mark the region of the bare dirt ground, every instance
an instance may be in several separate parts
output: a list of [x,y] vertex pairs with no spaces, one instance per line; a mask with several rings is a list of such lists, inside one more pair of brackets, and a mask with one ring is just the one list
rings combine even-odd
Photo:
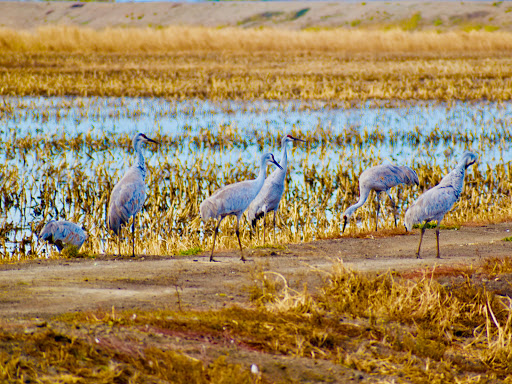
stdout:
[[311,27],[370,27],[403,26],[407,28],[444,30],[455,28],[473,27],[484,28],[495,27],[501,30],[512,30],[512,20],[509,13],[512,9],[512,1],[471,1],[467,2],[449,1],[406,1],[385,2],[381,1],[357,2],[331,1],[241,1],[189,3],[163,2],[133,3],[110,3],[59,1],[30,2],[22,1],[0,1],[0,26],[14,28],[31,28],[48,25],[70,25],[94,28],[117,27],[148,27],[155,28],[173,25],[197,25],[214,27],[225,26],[256,27],[260,26],[299,29]]
[[250,304],[248,291],[244,287],[250,286],[258,272],[271,271],[282,274],[291,286],[300,290],[305,282],[309,289],[315,289],[321,282],[324,275],[341,259],[346,267],[357,271],[417,270],[438,265],[474,265],[489,257],[511,256],[512,252],[512,243],[501,239],[511,236],[512,223],[462,227],[458,230],[441,230],[441,259],[436,259],[436,246],[434,230],[427,230],[422,247],[422,259],[416,259],[414,255],[419,238],[419,229],[413,233],[386,237],[370,236],[366,238],[344,238],[286,245],[281,248],[259,248],[245,250],[248,261],[244,263],[239,260],[239,252],[235,250],[216,251],[216,263],[209,262],[209,254],[173,257],[143,256],[117,258],[113,256],[100,256],[95,259],[54,260],[40,260],[0,266],[0,317],[13,319],[18,318],[49,318],[54,315],[69,312],[101,309],[110,310],[113,306],[117,309],[212,309],[235,304],[246,306]]

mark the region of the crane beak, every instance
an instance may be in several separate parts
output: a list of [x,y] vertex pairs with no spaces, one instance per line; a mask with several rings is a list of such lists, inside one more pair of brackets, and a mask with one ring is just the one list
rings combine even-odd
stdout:
[[344,222],[342,230],[342,233],[344,233],[345,229],[346,226],[348,221],[347,216],[344,216]]
[[156,144],[160,144],[159,142],[149,138],[146,135],[142,134],[140,135],[146,140],[144,141],[151,142]]
[[466,169],[470,167],[469,166],[473,165],[474,163],[475,165],[476,160],[473,160],[473,161],[469,163],[466,165]]
[[305,142],[307,141],[302,139],[296,138],[294,137],[289,135],[289,137],[296,141]]
[[278,162],[274,160],[276,159],[272,159],[269,161],[276,165],[279,169],[284,169],[278,164],[280,163],[276,163]]

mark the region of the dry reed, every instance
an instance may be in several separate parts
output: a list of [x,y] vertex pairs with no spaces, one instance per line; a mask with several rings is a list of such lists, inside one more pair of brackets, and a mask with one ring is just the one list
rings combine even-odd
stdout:
[[[109,237],[105,220],[110,191],[132,160],[126,152],[130,147],[130,139],[127,135],[93,137],[88,134],[70,138],[66,135],[24,137],[2,141],[7,159],[17,159],[18,164],[14,169],[10,162],[0,165],[3,184],[0,190],[0,207],[8,214],[0,228],[6,243],[0,246],[3,262],[42,256],[42,249],[34,237],[49,218],[62,218],[82,223],[89,232],[90,238],[83,248],[88,254],[117,253],[117,242]],[[277,146],[277,138],[270,133],[244,132],[232,127],[216,134],[205,130],[197,133],[185,132],[176,136],[156,135],[162,145],[157,148],[148,148],[146,153],[151,160],[147,177],[148,195],[145,208],[139,217],[136,233],[139,254],[165,255],[210,249],[214,222],[201,223],[198,205],[222,185],[256,177],[256,167],[243,161],[222,162],[217,159],[219,152],[242,150],[255,142],[260,152],[268,145]],[[310,147],[294,149],[301,151],[300,160],[291,163],[280,211],[277,217],[277,240],[279,244],[340,236],[341,213],[358,199],[357,181],[361,171],[382,161],[374,147],[388,140],[389,134],[365,129],[358,133],[349,130],[338,135],[321,131],[311,132],[295,129],[294,134],[308,141]],[[508,163],[492,167],[475,167],[466,177],[466,186],[460,200],[442,223],[449,226],[472,222],[494,222],[511,219],[512,206],[508,195],[512,169]],[[432,165],[428,159],[409,164],[417,171],[421,184],[419,188],[401,188],[399,203],[400,220],[405,210],[422,191],[436,184],[453,167],[454,159],[449,157]],[[370,195],[370,201],[357,211],[346,232],[352,235],[370,232],[374,223],[375,201]],[[221,235],[216,242],[219,248],[237,248],[232,219],[225,219],[221,227]],[[431,136],[395,135],[395,146],[417,145],[426,148],[430,145]],[[496,135],[495,141],[486,142],[477,135],[468,141],[482,151],[500,144],[508,134],[506,130]],[[243,222],[242,239],[244,246],[255,246],[261,243],[256,237],[250,238],[249,227]],[[394,227],[389,207],[381,216],[379,227],[384,230]],[[343,142],[359,143],[346,148],[338,157],[330,158]],[[129,253],[129,244],[122,240],[121,253]],[[115,162],[118,150],[123,154],[122,165]],[[448,135],[444,139],[449,144],[453,138]],[[397,200],[398,188],[391,195]],[[190,157],[191,148],[195,154]],[[334,161],[339,165],[332,167]]]
[[512,33],[507,32],[455,31],[440,33],[433,31],[408,32],[399,29],[383,30],[350,30],[342,29],[309,31],[297,31],[278,29],[264,29],[216,28],[175,26],[160,29],[144,28],[108,28],[101,30],[65,26],[39,27],[34,30],[16,30],[4,28],[0,29],[0,51],[22,52],[113,53],[135,54],[154,53],[167,53],[187,51],[232,52],[251,54],[258,51],[293,52],[297,51],[310,52],[328,52],[340,54],[363,54],[378,55],[393,53],[412,55],[443,52],[451,55],[470,54],[505,54],[512,50]]
[[89,96],[165,97],[179,100],[194,98],[215,100],[294,99],[327,100],[334,102],[376,100],[508,100],[512,98],[511,61],[512,34],[504,32],[450,32],[442,33],[424,32],[347,30],[307,31],[221,29],[182,27],[171,27],[167,29],[111,29],[98,31],[73,27],[49,27],[31,31],[0,30],[0,95]]

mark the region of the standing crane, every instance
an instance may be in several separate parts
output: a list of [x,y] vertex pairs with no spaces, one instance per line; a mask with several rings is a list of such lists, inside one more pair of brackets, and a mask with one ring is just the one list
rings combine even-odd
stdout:
[[463,189],[464,183],[465,172],[467,168],[476,162],[478,156],[467,151],[454,169],[444,177],[438,185],[428,190],[417,199],[407,210],[405,216],[405,226],[407,230],[412,230],[414,224],[425,222],[421,229],[420,239],[416,256],[420,259],[420,248],[427,223],[431,221],[436,221],[437,254],[437,258],[440,258],[439,243],[439,231],[440,223],[448,211],[452,209],[454,203],[458,200]]
[[266,214],[273,211],[274,243],[275,239],[276,212],[279,208],[280,201],[284,191],[284,185],[287,169],[287,143],[297,141],[306,142],[304,140],[296,138],[290,135],[286,135],[281,140],[282,156],[280,164],[282,168],[275,169],[265,181],[259,193],[249,206],[247,212],[248,218],[251,223],[253,228],[255,227],[258,219],[262,217],[264,221],[263,226],[263,242],[265,242],[265,218]]
[[236,215],[236,231],[241,253],[241,260],[245,261],[239,234],[239,221],[244,212],[260,191],[266,178],[266,166],[271,163],[276,165],[278,168],[282,168],[276,161],[271,153],[262,154],[258,177],[253,180],[248,180],[228,185],[217,190],[208,198],[200,204],[200,212],[201,218],[205,221],[211,218],[217,219],[217,224],[215,228],[212,250],[210,257],[210,261],[214,261],[213,256],[215,242],[221,221],[228,215]]
[[137,133],[132,140],[136,158],[134,163],[128,170],[118,183],[113,188],[110,198],[108,213],[108,228],[113,231],[116,235],[120,234],[121,227],[125,224],[133,217],[132,224],[132,257],[135,256],[134,247],[135,241],[134,237],[135,225],[135,216],[142,209],[146,196],[146,187],[145,183],[146,171],[146,167],[144,157],[142,151],[142,143],[149,142],[158,144],[158,142],[149,138],[141,133]]
[[56,221],[51,219],[48,223],[46,223],[39,234],[38,238],[47,241],[51,244],[54,244],[57,248],[59,252],[66,247],[72,245],[80,249],[83,244],[88,237],[83,228],[74,223],[63,220]]
[[344,223],[342,233],[344,231],[348,221],[355,211],[365,203],[371,190],[376,191],[377,201],[375,232],[378,228],[378,219],[380,207],[380,203],[379,196],[380,192],[386,192],[392,204],[394,212],[395,228],[397,225],[397,206],[389,193],[389,189],[400,184],[412,185],[413,184],[419,185],[419,180],[415,171],[408,167],[404,166],[398,166],[391,164],[382,164],[370,168],[361,173],[359,180],[360,197],[357,203],[349,207],[343,214]]

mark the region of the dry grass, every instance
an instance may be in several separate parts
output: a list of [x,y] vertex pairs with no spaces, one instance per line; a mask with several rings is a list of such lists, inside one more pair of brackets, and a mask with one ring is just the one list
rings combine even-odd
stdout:
[[295,31],[279,29],[257,29],[186,27],[174,26],[161,29],[143,28],[109,28],[101,30],[65,26],[60,27],[41,27],[35,30],[24,30],[0,29],[0,51],[9,52],[109,53],[130,54],[167,53],[190,51],[221,52],[229,51],[247,55],[256,52],[327,52],[339,54],[363,54],[367,55],[400,54],[413,55],[433,53],[447,53],[451,55],[481,54],[504,55],[512,50],[512,33],[476,31],[467,32],[459,31],[439,33],[435,31],[409,32],[398,29],[384,31],[336,29],[332,30],[304,31]]
[[185,99],[195,98],[215,100],[236,99],[299,99],[326,100],[334,102],[375,100],[509,100],[512,94],[511,69],[512,34],[504,32],[425,32],[345,30],[313,31],[255,30],[176,27],[161,30],[147,29],[112,29],[99,31],[67,27],[49,27],[31,31],[0,30],[0,95],[89,96],[140,96]]
[[[476,278],[467,276],[462,280],[452,279],[442,284],[436,280],[435,271],[427,271],[410,279],[393,273],[365,274],[346,270],[340,262],[326,277],[321,287],[315,291],[291,289],[282,275],[268,271],[252,278],[249,286],[255,306],[251,308],[232,307],[216,311],[177,311],[167,310],[145,311],[99,311],[64,315],[47,323],[25,321],[24,328],[16,323],[4,326],[0,336],[0,355],[3,363],[0,378],[12,382],[34,381],[49,382],[70,381],[111,383],[122,382],[191,382],[290,383],[310,380],[314,374],[317,381],[346,380],[359,376],[363,382],[372,382],[377,376],[382,382],[439,383],[507,383],[512,372],[509,362],[512,355],[512,317],[510,299],[495,294],[484,286],[485,278],[504,275],[487,275],[487,269],[497,270],[489,264],[473,266]],[[294,365],[309,366],[309,373],[300,374],[293,370]],[[262,375],[252,375],[248,368],[255,362]]]

